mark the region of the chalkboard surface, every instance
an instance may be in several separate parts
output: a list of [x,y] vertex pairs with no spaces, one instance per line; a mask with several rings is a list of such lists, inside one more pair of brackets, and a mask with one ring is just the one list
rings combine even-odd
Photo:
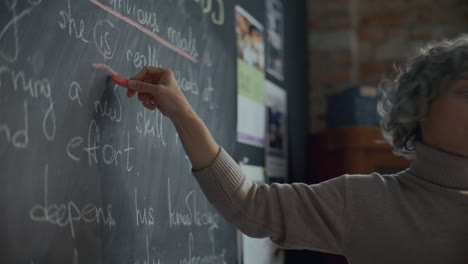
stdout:
[[146,1],[124,0],[55,1],[37,0],[21,1],[0,1],[0,206],[1,210],[0,231],[0,263],[234,263],[236,259],[236,235],[234,227],[225,221],[207,201],[190,172],[191,167],[170,120],[155,111],[146,110],[137,99],[127,100],[126,90],[109,82],[110,71],[129,78],[135,75],[144,64],[171,68],[187,98],[213,133],[217,141],[230,152],[235,146],[235,89],[234,38],[232,12],[227,12],[231,7],[222,1]]
[[[236,232],[234,227],[223,219],[207,201],[190,172],[191,167],[171,122],[158,112],[145,109],[137,99],[127,99],[125,89],[108,82],[111,71],[127,78],[133,76],[146,64],[171,68],[187,98],[204,121],[217,141],[237,160],[248,157],[252,165],[264,165],[263,149],[236,143],[236,62],[234,6],[240,3],[260,21],[265,21],[264,1],[186,0],[138,1],[134,0],[0,0],[0,263],[147,263],[233,263],[237,261]],[[290,115],[291,155],[294,174],[301,175],[304,170],[304,142],[307,116],[306,80],[304,22],[298,27],[290,21],[304,16],[305,1],[285,2],[285,81],[281,85],[288,90],[288,111]],[[301,35],[301,43],[294,43],[292,36]]]

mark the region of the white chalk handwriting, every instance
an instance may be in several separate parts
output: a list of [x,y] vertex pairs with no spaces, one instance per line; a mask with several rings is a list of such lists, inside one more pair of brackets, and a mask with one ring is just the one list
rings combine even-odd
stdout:
[[144,225],[145,226],[150,227],[155,224],[154,209],[151,207],[146,207],[142,209],[139,208],[138,203],[138,191],[136,187],[135,188],[135,202],[136,222],[136,226]]
[[[31,6],[18,13],[17,6],[18,0],[11,0],[9,1],[4,1],[4,3],[11,16],[11,18],[3,28],[0,32],[0,44],[6,42],[11,39],[6,38],[8,32],[11,30],[13,34],[12,43],[14,45],[0,45],[0,57],[9,62],[12,63],[16,61],[18,57],[19,53],[19,45],[18,24],[19,20],[31,12],[34,7],[40,4],[43,0],[38,0],[34,1],[30,0],[28,2]],[[9,46],[13,46],[13,50],[7,51],[3,50],[2,47],[7,47]],[[5,12],[1,14],[5,14]]]
[[89,43],[89,39],[88,41],[83,35],[85,29],[84,28],[84,20],[81,19],[79,22],[79,30],[77,27],[77,23],[76,25],[75,19],[72,14],[71,1],[72,0],[67,0],[68,7],[66,11],[62,9],[59,13],[61,17],[61,21],[58,22],[60,28],[64,30],[68,27],[68,33],[70,34],[68,35],[80,40],[85,43]]
[[[85,143],[83,138],[79,136],[72,138],[66,146],[66,150],[68,155],[73,161],[81,161],[80,155],[83,153],[77,153],[75,150],[87,152],[89,167],[97,164],[101,161],[108,165],[113,164],[118,167],[120,159],[125,159],[127,172],[129,172],[133,169],[133,165],[130,164],[130,152],[135,149],[130,146],[130,136],[127,130],[127,146],[124,148],[115,147],[110,144],[100,144],[101,137],[99,128],[95,120],[91,120],[88,129],[88,137]],[[85,146],[82,146],[84,142]]]
[[168,209],[169,223],[171,228],[179,226],[207,226],[210,230],[219,229],[219,214],[211,212],[207,208],[207,204],[205,204],[205,210],[201,212],[197,206],[197,199],[196,194],[193,189],[189,191],[184,200],[184,204],[185,206],[183,210],[178,210],[174,209],[173,202],[171,194],[171,187],[170,178],[168,178],[168,185],[167,189],[168,195]]
[[144,66],[149,66],[162,67],[162,66],[157,60],[157,52],[155,47],[151,47],[151,45],[148,45],[148,53],[146,54],[142,52],[137,51],[133,51],[129,49],[127,49],[126,56],[127,62],[129,62],[133,63],[134,67],[138,69],[140,69]]
[[194,240],[193,233],[189,231],[188,244],[188,256],[181,259],[180,258],[179,264],[228,264],[225,260],[226,250],[223,248],[220,254],[215,254],[213,251],[213,253],[209,255],[199,256],[193,254],[195,242]]
[[[208,106],[211,111],[215,109],[219,106],[215,101],[215,97],[214,95],[216,91],[215,87],[212,84],[212,78],[208,76],[208,84],[200,91],[198,81],[195,77],[193,72],[190,67],[188,70],[188,76],[183,76],[180,70],[174,69],[174,75],[177,82],[182,91],[191,95],[196,96],[202,96],[202,101]],[[126,56],[127,62],[133,63],[135,68],[140,69],[144,66],[149,65],[147,66],[163,67],[163,65],[158,62],[156,48],[152,47],[148,44],[148,52],[144,53],[139,51],[134,51],[130,49],[127,49]],[[138,130],[140,134],[144,134],[141,123]]]
[[167,35],[169,42],[170,42],[180,49],[187,53],[194,58],[197,59],[198,55],[199,55],[198,51],[196,47],[196,40],[194,36],[192,34],[192,29],[189,25],[188,30],[188,36],[184,36],[181,32],[176,30],[172,27],[168,27],[167,31]]
[[116,106],[114,107],[111,106],[111,105],[106,98],[106,100],[100,99],[101,100],[96,100],[94,104],[95,108],[95,113],[101,116],[102,117],[106,117],[110,119],[111,121],[120,122],[122,118],[122,106],[119,95],[117,93],[117,89],[121,89],[116,85],[114,85],[113,94],[116,102]]
[[165,138],[164,134],[163,123],[163,119],[164,117],[161,112],[155,111],[148,113],[148,111],[144,108],[137,113],[137,120],[136,128],[137,132],[145,136],[149,135],[158,138],[161,142],[164,147],[167,147]]
[[130,0],[109,0],[109,4],[110,4],[112,9],[119,12],[132,18],[136,18],[139,24],[147,27],[151,29],[155,33],[159,32],[159,27],[157,21],[157,16],[156,12],[149,11],[145,8],[137,8],[136,4],[135,4]]
[[196,96],[199,95],[199,90],[197,82],[198,81],[194,78],[192,70],[189,69],[189,77],[182,76],[181,72],[177,70],[174,70],[174,75],[182,91],[184,91]]
[[132,263],[136,264],[159,264],[161,263],[159,259],[150,258],[149,251],[149,247],[148,236],[147,234],[145,235],[146,241],[146,259],[140,262],[141,261],[137,259],[135,262]]
[[6,124],[0,124],[0,135],[5,133],[5,137],[7,142],[12,144],[15,148],[23,148],[23,149],[28,147],[29,141],[28,111],[27,102],[28,101],[24,100],[24,114],[25,116],[24,127],[23,129],[19,129],[15,131],[11,131],[10,127]]
[[108,35],[112,35],[116,29],[110,20],[99,20],[95,25],[93,32],[94,42],[97,49],[99,53],[103,56],[104,60],[110,60],[113,56],[117,47],[118,42],[114,36],[114,41],[110,40],[113,39]]
[[27,79],[24,71],[15,71],[11,69],[5,65],[0,65],[0,89],[3,85],[2,76],[6,76],[6,80],[12,81],[14,91],[17,92],[20,90],[25,92],[29,96],[37,100],[41,96],[48,102],[48,106],[44,113],[44,117],[42,123],[42,127],[43,133],[47,140],[51,141],[55,138],[56,130],[56,119],[54,107],[54,103],[55,103],[52,99],[51,85],[48,79],[44,78],[36,80],[31,79]]
[[75,238],[75,224],[81,222],[90,223],[94,222],[98,224],[102,224],[106,225],[111,229],[116,223],[112,216],[112,205],[108,205],[105,211],[91,202],[80,208],[71,200],[66,203],[60,204],[49,203],[48,198],[48,164],[46,164],[44,174],[44,203],[35,205],[29,210],[30,220],[37,222],[44,222],[59,226],[60,227],[64,227],[68,226],[72,237]]
[[69,87],[69,95],[68,93],[69,98],[71,101],[75,101],[75,99],[82,108],[82,104],[80,99],[81,87],[76,81],[73,81]]

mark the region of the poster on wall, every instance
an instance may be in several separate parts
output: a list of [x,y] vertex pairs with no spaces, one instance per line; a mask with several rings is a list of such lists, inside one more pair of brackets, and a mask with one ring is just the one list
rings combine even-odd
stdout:
[[264,98],[264,82],[265,76],[264,69],[265,65],[264,36],[264,29],[262,25],[246,11],[239,6],[235,6],[235,12],[237,43],[237,84],[238,88],[237,115],[237,141],[243,143],[263,148],[265,143],[265,121]]
[[269,81],[265,81],[265,102],[267,110],[267,131],[265,153],[266,175],[268,178],[277,180],[283,182],[287,180],[287,165],[288,155],[287,132],[287,96],[286,91]]
[[266,0],[266,16],[267,20],[266,25],[267,37],[266,56],[266,60],[267,72],[273,76],[277,79],[281,81],[284,79],[283,64],[283,40],[284,32],[283,6],[280,0]]

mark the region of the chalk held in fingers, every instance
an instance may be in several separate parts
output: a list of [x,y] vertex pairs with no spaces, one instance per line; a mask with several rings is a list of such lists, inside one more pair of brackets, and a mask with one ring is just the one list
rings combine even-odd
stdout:
[[113,82],[114,83],[118,85],[126,88],[129,89],[129,85],[128,84],[129,80],[120,76],[113,74],[112,74],[111,78]]

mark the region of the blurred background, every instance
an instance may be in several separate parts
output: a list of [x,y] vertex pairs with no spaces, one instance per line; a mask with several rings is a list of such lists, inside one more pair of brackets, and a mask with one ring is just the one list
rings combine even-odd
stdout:
[[[398,172],[408,167],[411,161],[393,154],[388,144],[378,144],[384,142],[379,127],[379,118],[376,111],[376,107],[380,94],[378,87],[381,80],[395,78],[395,68],[403,66],[405,62],[414,55],[418,48],[431,41],[455,37],[468,31],[468,0],[326,0],[306,0],[299,4],[297,12],[301,12],[300,4],[304,9],[306,20],[306,34],[308,94],[308,133],[305,145],[307,155],[304,178],[298,177],[296,173],[290,173],[293,181],[301,181],[315,183],[345,174],[368,174],[375,171],[382,174]],[[286,251],[286,263],[347,263],[344,257],[322,253],[306,251]],[[291,162],[294,163],[294,153],[292,153]],[[290,139],[293,146],[295,139]]]
[[468,20],[467,0],[394,0],[390,1],[382,0],[307,0],[305,4],[307,8],[307,22],[309,59],[310,125],[309,129],[311,133],[317,132],[327,128],[326,116],[327,112],[327,96],[341,91],[348,88],[350,84],[357,84],[377,86],[382,77],[389,77],[393,71],[393,65],[399,65],[413,55],[416,49],[429,41],[455,37],[461,33],[466,32]]

